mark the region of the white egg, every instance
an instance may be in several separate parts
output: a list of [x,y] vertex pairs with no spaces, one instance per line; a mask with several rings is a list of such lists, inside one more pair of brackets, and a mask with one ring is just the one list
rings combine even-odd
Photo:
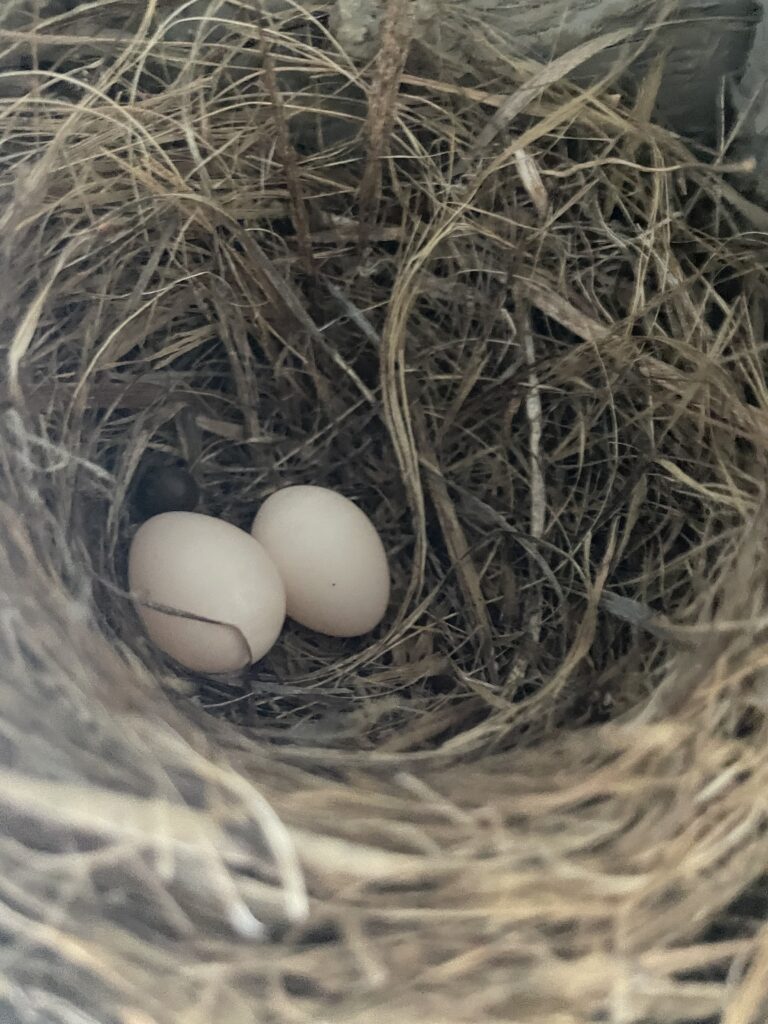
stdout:
[[[167,512],[148,519],[137,531],[129,552],[129,586],[138,601],[137,610],[154,644],[190,670],[213,674],[237,671],[262,658],[276,641],[284,622],[286,610],[285,590],[277,568],[262,546],[249,534],[226,522],[194,512]],[[145,606],[142,601],[197,617],[187,618]]]
[[252,534],[262,544],[277,566],[286,588],[288,616],[316,632],[337,637],[359,636],[375,628],[386,613],[390,591],[390,574],[386,555],[381,539],[368,517],[349,499],[331,490],[314,486],[294,486],[277,491],[264,502],[253,523]]

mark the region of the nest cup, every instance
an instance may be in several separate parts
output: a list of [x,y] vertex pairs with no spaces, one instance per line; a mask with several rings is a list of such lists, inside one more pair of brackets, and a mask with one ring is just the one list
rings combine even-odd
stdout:
[[[322,12],[290,8],[257,20],[235,3],[225,16],[139,5],[53,10],[33,23],[19,3],[0,85],[4,364],[2,430],[0,677],[0,1020],[95,1024],[296,1022],[596,1024],[764,1020],[767,783],[764,488],[768,409],[765,375],[766,242],[714,158],[695,151],[627,104],[615,83],[586,92],[555,73],[521,93],[541,66],[520,58],[486,79],[498,43],[478,32],[475,67],[440,60],[385,17],[379,58],[361,70],[334,41]],[[134,483],[144,464],[158,458],[189,465],[202,494],[200,510],[246,528],[261,500],[282,484],[325,484],[356,500],[377,525],[392,561],[393,605],[380,632],[363,640],[336,641],[290,626],[267,659],[239,677],[213,679],[186,674],[149,645],[124,586]]]

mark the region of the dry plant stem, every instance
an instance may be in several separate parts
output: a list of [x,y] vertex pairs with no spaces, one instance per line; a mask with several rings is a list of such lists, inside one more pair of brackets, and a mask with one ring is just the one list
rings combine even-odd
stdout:
[[366,144],[366,160],[359,187],[360,225],[360,243],[362,248],[366,247],[369,234],[373,227],[379,205],[382,176],[382,167],[396,115],[400,79],[404,70],[413,31],[413,21],[408,0],[388,0],[381,28],[381,36],[369,98],[365,132]]
[[310,226],[296,152],[290,140],[284,104],[275,72],[274,60],[269,49],[268,38],[261,25],[261,46],[265,84],[272,103],[277,131],[278,150],[285,172],[287,186],[290,195],[292,215],[295,225],[305,271],[309,275],[313,277],[316,271],[310,234]]
[[[536,368],[536,355],[533,336],[530,326],[530,310],[519,292],[517,300],[520,310],[520,327],[518,335],[524,347],[526,362],[528,366],[528,393],[526,399],[526,410],[530,426],[530,533],[534,541],[540,541],[543,537],[546,520],[546,489],[541,465],[542,455],[541,449],[543,421],[541,395]],[[541,612],[538,608],[532,612],[529,627],[531,638],[534,644],[540,642]]]
[[498,682],[498,671],[493,648],[492,630],[478,570],[474,563],[472,552],[462,527],[460,518],[451,497],[429,437],[423,416],[417,412],[415,418],[415,436],[427,474],[427,490],[435,507],[452,566],[461,582],[461,590],[475,620],[475,629],[478,635],[483,664],[492,685]]

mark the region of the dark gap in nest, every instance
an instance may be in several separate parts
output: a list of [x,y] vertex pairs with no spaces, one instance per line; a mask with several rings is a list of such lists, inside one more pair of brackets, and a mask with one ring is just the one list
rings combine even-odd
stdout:
[[714,942],[727,941],[733,938],[756,934],[763,925],[768,913],[768,875],[757,879],[729,905],[713,924],[708,927],[703,937],[703,941]]
[[300,998],[316,998],[325,994],[323,989],[318,981],[306,975],[291,973],[286,973],[282,975],[282,983],[287,994]]

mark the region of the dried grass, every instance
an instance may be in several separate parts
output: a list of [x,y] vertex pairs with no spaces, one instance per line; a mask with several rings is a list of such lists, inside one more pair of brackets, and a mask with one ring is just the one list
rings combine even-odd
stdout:
[[[579,91],[557,75],[515,63],[504,80],[402,69],[392,44],[380,64],[360,72],[332,43],[321,10],[288,9],[254,24],[247,4],[231,3],[226,18],[170,29],[163,6],[110,3],[25,23],[19,3],[0,19],[0,187],[5,391],[2,410],[0,546],[0,1020],[72,1024],[240,1024],[276,1021],[567,1024],[764,1020],[768,957],[764,879],[768,863],[765,488],[768,424],[764,308],[768,277],[764,236],[745,224],[733,186],[675,139],[603,88]],[[279,483],[324,482],[358,500],[378,524],[392,558],[395,600],[388,627],[369,643],[335,643],[290,628],[267,662],[238,680],[184,678],[147,645],[122,586],[130,525],[126,499],[142,457],[158,450],[191,459],[208,512],[246,526],[259,500]],[[365,115],[365,96],[393,127],[382,135]],[[373,171],[360,137],[382,158]]]

